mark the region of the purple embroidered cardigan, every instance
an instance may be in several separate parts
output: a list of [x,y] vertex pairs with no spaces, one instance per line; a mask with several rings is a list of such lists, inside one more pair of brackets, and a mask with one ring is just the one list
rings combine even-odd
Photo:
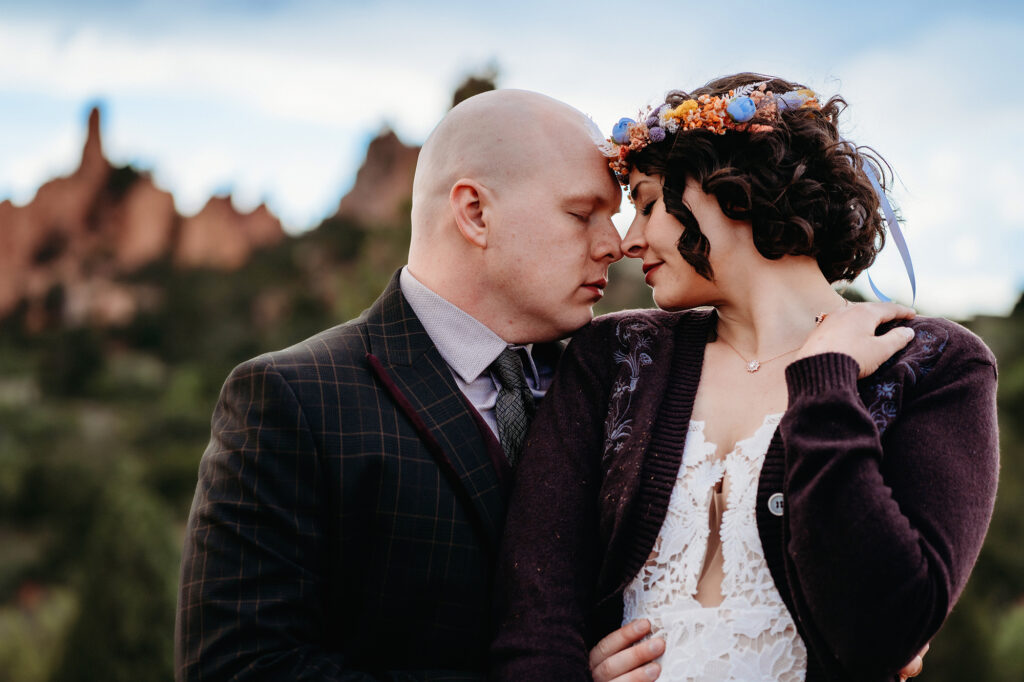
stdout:
[[[962,591],[979,552],[993,509],[998,467],[995,357],[975,335],[947,320],[920,317],[908,324],[918,332],[914,341],[871,376],[858,382],[856,362],[844,354],[823,354],[795,362],[786,369],[790,404],[770,445],[759,480],[756,511],[759,534],[772,577],[809,650],[808,680],[896,680],[896,673],[936,633]],[[714,312],[633,311],[600,318],[573,337],[530,434],[511,496],[496,584],[500,628],[492,648],[492,678],[503,680],[589,680],[588,648],[621,623],[623,590],[648,557],[662,524],[676,476]]]

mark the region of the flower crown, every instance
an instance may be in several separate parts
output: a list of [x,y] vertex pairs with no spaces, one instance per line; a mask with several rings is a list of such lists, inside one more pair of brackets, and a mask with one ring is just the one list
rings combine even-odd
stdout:
[[751,132],[770,132],[781,118],[781,112],[806,108],[821,109],[816,93],[809,89],[799,89],[778,94],[766,89],[768,81],[746,84],[721,96],[700,95],[695,99],[678,92],[670,93],[666,102],[655,108],[650,107],[638,117],[641,122],[628,118],[621,118],[616,124],[604,148],[605,154],[611,158],[609,164],[622,184],[626,185],[631,166],[629,156],[651,144],[663,141],[669,133],[674,134],[681,130],[705,129],[716,134],[724,134],[728,130]]

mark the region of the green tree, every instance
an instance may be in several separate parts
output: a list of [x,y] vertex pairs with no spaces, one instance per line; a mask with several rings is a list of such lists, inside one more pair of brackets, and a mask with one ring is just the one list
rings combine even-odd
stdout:
[[84,554],[79,586],[79,613],[69,632],[62,658],[52,679],[61,682],[104,680],[108,682],[154,682],[173,679],[173,628],[177,571],[179,562],[178,549],[167,513],[158,500],[138,484],[136,476],[122,467],[101,496]]
[[993,644],[994,658],[999,674],[998,680],[1007,682],[1018,681],[1024,679],[1024,603],[1020,603],[1005,615],[998,624]]

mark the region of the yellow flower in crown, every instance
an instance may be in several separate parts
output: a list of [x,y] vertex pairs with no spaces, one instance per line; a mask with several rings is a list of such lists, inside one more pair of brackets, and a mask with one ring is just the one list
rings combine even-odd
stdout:
[[671,116],[678,119],[684,119],[687,113],[698,109],[699,105],[697,101],[692,99],[690,99],[681,103],[680,105],[670,112]]

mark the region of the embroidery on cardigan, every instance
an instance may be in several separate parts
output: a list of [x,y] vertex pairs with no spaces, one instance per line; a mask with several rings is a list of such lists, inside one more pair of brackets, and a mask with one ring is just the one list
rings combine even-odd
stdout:
[[907,378],[903,381],[883,381],[875,383],[868,388],[872,401],[868,408],[869,413],[881,435],[897,416],[902,399],[903,386],[907,384],[913,385],[933,370],[949,339],[948,331],[940,327],[925,322],[915,325],[915,339],[903,354],[895,356],[884,364],[879,372],[890,376],[889,369],[902,367],[906,370]]
[[642,318],[627,318],[617,323],[615,335],[622,349],[615,351],[613,356],[616,363],[625,366],[612,388],[609,404],[609,414],[605,422],[605,435],[604,462],[611,455],[619,452],[622,446],[630,438],[632,418],[628,417],[632,395],[638,384],[641,368],[652,364],[652,359],[647,351],[652,341],[652,332],[655,328],[654,324]]
[[897,400],[901,391],[897,381],[881,382],[873,386],[874,394],[874,400],[868,408],[869,413],[880,434],[884,432],[888,426],[895,418],[898,412],[897,407]]

